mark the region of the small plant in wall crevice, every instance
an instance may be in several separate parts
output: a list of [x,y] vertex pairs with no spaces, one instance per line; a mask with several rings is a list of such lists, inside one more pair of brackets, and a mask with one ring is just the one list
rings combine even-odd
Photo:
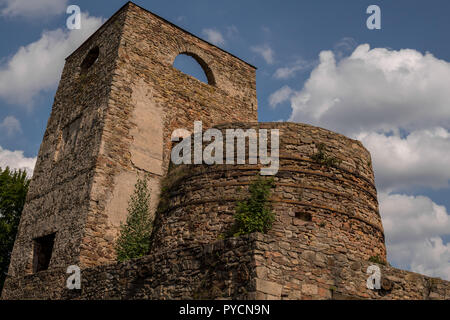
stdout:
[[378,255],[374,255],[376,256],[371,256],[368,261],[374,263],[380,264],[383,265],[387,265],[387,262],[382,258]]
[[225,235],[228,237],[235,237],[256,232],[266,233],[270,230],[275,219],[275,215],[272,210],[269,199],[272,190],[270,189],[274,187],[274,178],[263,178],[259,176],[249,187],[250,196],[245,200],[237,203],[236,212],[234,216],[235,222],[230,231]]
[[335,157],[327,155],[325,151],[326,147],[324,143],[321,143],[317,145],[318,152],[312,155],[312,160],[319,164],[327,166],[327,167],[334,166],[341,164],[342,160],[339,159]]

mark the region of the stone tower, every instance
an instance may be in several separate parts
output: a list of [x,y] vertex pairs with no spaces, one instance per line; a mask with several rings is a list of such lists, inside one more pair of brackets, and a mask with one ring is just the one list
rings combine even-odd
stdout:
[[[257,103],[254,67],[226,52],[134,4],[128,2],[84,43],[67,58],[37,162],[14,248],[9,271],[10,276],[30,274],[43,270],[78,265],[82,268],[113,262],[115,257],[113,246],[121,222],[126,219],[127,203],[139,173],[150,173],[154,207],[158,201],[159,182],[168,168],[171,134],[174,129],[183,128],[189,130],[195,121],[203,121],[204,126],[227,121],[257,121]],[[194,58],[204,70],[208,80],[206,84],[180,72],[171,65],[179,54],[185,54]]]

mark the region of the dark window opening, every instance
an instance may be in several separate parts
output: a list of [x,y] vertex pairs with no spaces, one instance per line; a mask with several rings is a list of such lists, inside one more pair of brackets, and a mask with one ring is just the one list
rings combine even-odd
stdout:
[[296,212],[295,215],[296,218],[301,220],[309,222],[312,221],[312,215],[310,213],[304,212]]
[[215,80],[213,74],[211,70],[204,60],[198,56],[192,53],[184,52],[177,56],[173,64],[173,67],[184,73],[193,77],[202,82],[206,83],[210,85],[215,85]]
[[48,269],[52,255],[53,247],[54,247],[55,233],[42,237],[34,239],[34,248],[33,271],[34,273],[46,270]]
[[91,49],[83,61],[81,65],[81,72],[82,74],[87,72],[88,69],[95,63],[99,56],[99,47],[93,47],[95,48]]

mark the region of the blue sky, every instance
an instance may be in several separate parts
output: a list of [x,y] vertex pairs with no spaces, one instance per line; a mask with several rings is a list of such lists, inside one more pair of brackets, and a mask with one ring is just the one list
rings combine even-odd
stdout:
[[[260,121],[293,121],[311,123],[360,139],[372,153],[383,220],[386,231],[389,260],[393,265],[423,273],[450,279],[450,122],[450,40],[448,42],[450,2],[444,0],[422,1],[409,0],[383,1],[350,0],[282,1],[209,1],[201,0],[179,1],[140,1],[136,3],[258,67],[257,84]],[[64,58],[127,1],[0,0],[0,35],[2,42],[0,49],[0,166],[25,167],[31,171],[46,127]],[[82,30],[69,31],[66,27],[66,9],[69,4],[77,4],[83,11]],[[373,3],[381,7],[381,30],[368,30],[366,8]],[[189,68],[187,61],[178,61],[176,67]]]

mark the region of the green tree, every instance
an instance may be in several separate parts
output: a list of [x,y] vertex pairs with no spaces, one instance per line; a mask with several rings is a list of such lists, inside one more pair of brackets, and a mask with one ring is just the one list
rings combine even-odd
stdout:
[[11,254],[16,236],[21,214],[24,206],[30,180],[27,176],[27,172],[20,170],[12,171],[7,167],[3,171],[0,167],[0,293],[3,286],[8,268]]
[[249,187],[250,197],[242,202],[238,202],[235,215],[234,214],[235,222],[228,236],[237,237],[246,234],[257,232],[265,233],[271,229],[275,216],[270,205],[269,199],[272,187],[274,186],[274,178],[266,178],[264,179],[259,176],[257,180],[252,183]]
[[134,191],[129,201],[128,208],[128,216],[125,224],[121,224],[120,233],[119,237],[116,243],[117,260],[121,262],[140,257],[148,254],[150,247],[150,239],[152,231],[152,226],[153,222],[150,213],[150,191],[148,187],[148,180],[146,176],[144,179],[138,178]]

